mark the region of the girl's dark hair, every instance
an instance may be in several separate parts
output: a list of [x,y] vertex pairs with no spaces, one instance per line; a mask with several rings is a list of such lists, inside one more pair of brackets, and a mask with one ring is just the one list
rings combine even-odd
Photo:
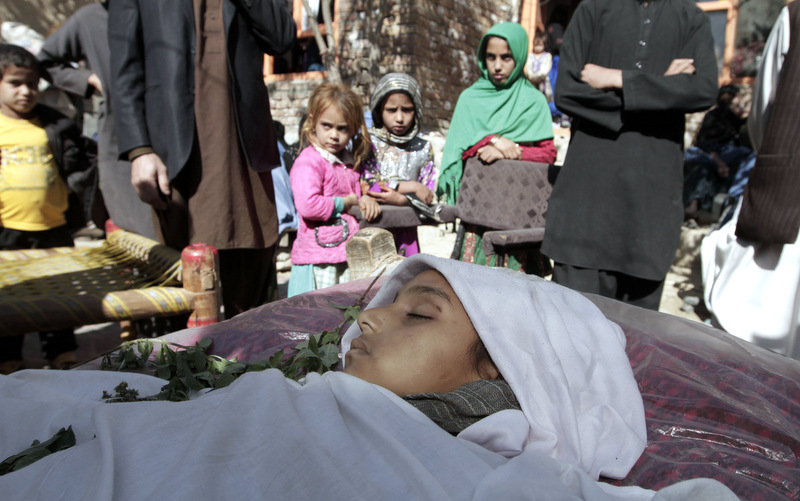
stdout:
[[[482,379],[493,380],[491,379],[504,380],[504,378],[492,359],[482,340],[478,337],[469,348],[467,352],[471,359],[474,369]],[[497,373],[497,378],[486,369],[491,367]]]
[[24,48],[14,44],[8,43],[0,43],[0,75],[4,74],[5,70],[11,66],[16,66],[41,72],[39,63],[35,56],[30,52]]

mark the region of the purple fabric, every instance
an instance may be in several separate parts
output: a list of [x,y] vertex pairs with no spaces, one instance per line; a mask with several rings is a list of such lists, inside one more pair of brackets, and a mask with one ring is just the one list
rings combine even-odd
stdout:
[[399,254],[408,257],[419,253],[419,245],[417,237],[417,231],[416,227],[410,227],[408,228],[398,228],[392,229],[392,231]]

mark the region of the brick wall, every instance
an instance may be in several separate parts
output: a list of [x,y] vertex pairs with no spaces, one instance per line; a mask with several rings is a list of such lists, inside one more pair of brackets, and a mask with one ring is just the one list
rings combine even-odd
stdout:
[[425,129],[446,132],[460,92],[473,83],[479,76],[476,58],[477,46],[482,35],[493,25],[509,18],[508,9],[511,3],[481,0],[439,0],[435,2],[416,0],[410,21],[415,26],[417,43],[412,47],[414,58],[413,75],[422,83],[425,112]]
[[289,144],[296,143],[299,138],[299,126],[308,98],[315,87],[324,81],[320,73],[307,75],[311,78],[298,79],[268,83],[270,102],[270,109],[273,119],[282,123],[285,128],[285,139]]
[[[344,82],[352,87],[362,98],[366,109],[372,89],[382,75],[389,72],[406,72],[418,79],[422,86],[424,113],[423,130],[446,133],[459,94],[479,77],[475,55],[480,38],[493,24],[509,19],[511,0],[496,1],[486,0],[340,0],[338,39],[339,66]],[[287,139],[291,141],[296,135],[296,127],[309,94],[322,79],[269,82],[273,117],[287,127]]]

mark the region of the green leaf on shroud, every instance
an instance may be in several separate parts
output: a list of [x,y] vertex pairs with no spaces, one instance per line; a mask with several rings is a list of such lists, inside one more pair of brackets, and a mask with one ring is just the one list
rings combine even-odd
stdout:
[[339,347],[335,345],[330,344],[326,344],[321,347],[320,352],[320,356],[323,363],[329,371],[339,360]]
[[217,380],[214,388],[223,388],[231,384],[236,378],[233,374],[229,372],[224,372],[226,373],[221,374]]
[[355,322],[362,309],[359,305],[354,305],[348,307],[345,311],[345,317],[347,321],[351,322]]
[[62,428],[52,437],[44,442],[34,440],[31,447],[0,462],[0,475],[4,475],[11,472],[16,471],[40,459],[49,455],[74,446],[76,442],[75,435],[70,425],[68,428]]
[[157,366],[156,371],[156,376],[162,379],[168,380],[172,377],[172,373],[171,366],[167,363],[162,363]]
[[208,361],[207,356],[204,350],[197,349],[194,353],[194,369],[197,371],[205,371],[208,366]]
[[231,363],[226,366],[223,373],[230,373],[235,375],[239,375],[245,372],[246,367],[245,363],[238,362],[234,363]]

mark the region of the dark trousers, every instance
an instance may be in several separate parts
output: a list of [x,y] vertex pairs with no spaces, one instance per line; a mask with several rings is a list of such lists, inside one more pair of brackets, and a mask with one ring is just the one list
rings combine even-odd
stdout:
[[[0,250],[15,250],[60,247],[70,247],[74,244],[66,225],[43,231],[24,231],[0,227]],[[73,329],[69,328],[60,330],[39,333],[43,357],[51,361],[60,354],[78,349]],[[11,360],[22,360],[23,335],[0,337],[0,362]]]
[[[250,309],[278,299],[277,276],[275,259],[278,243],[266,248],[244,248],[218,249],[220,278],[225,318],[230,318]],[[164,211],[153,210],[155,231],[160,241],[172,249],[181,250],[192,242],[188,233],[190,215],[188,208],[188,199],[180,186],[173,186],[169,208]]]
[[664,282],[644,279],[617,272],[611,271],[577,267],[561,263],[555,263],[552,278],[553,282],[577,291],[596,294],[615,299],[637,306],[657,311],[660,303]]
[[219,251],[220,259],[220,278],[222,286],[223,303],[225,308],[225,318],[230,318],[250,309],[278,299],[277,278],[275,259],[277,244],[264,249],[225,249]]

